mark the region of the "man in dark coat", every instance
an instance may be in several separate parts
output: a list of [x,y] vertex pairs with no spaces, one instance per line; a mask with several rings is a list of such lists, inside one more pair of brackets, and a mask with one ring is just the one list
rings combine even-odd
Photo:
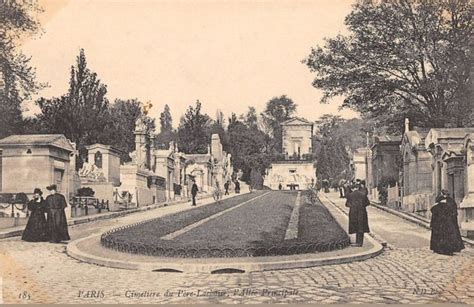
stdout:
[[47,220],[48,227],[50,234],[50,243],[59,243],[62,241],[70,240],[70,237],[68,233],[68,228],[66,216],[65,209],[67,205],[65,197],[57,192],[57,186],[54,184],[47,187],[51,194],[46,198]]
[[237,180],[235,180],[235,193],[240,194],[240,182]]
[[363,246],[364,233],[370,232],[366,207],[371,204],[363,190],[362,191],[359,185],[358,189],[352,192],[346,196],[346,207],[350,207],[349,214],[349,234],[356,233],[356,246]]
[[225,193],[224,195],[229,195],[229,190],[230,182],[228,181],[226,181],[224,185]]
[[351,186],[349,182],[346,182],[343,187],[344,191],[344,198],[348,198],[347,197],[352,191]]
[[192,206],[196,206],[196,196],[199,190],[197,185],[195,181],[193,179],[193,184],[191,189],[192,199]]
[[464,247],[457,221],[457,206],[453,198],[449,196],[447,190],[442,190],[440,194],[436,199],[436,203],[431,209],[432,214],[431,221],[431,231],[432,229],[430,244],[430,249],[439,254],[449,255],[453,255],[454,252],[460,252]]

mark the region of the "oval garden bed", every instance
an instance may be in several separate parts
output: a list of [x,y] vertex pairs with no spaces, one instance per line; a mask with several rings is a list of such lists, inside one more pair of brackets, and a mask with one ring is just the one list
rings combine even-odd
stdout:
[[[300,200],[299,217],[297,227],[297,238],[285,240],[285,236],[296,199],[297,192],[279,191],[259,191],[227,199],[223,201],[131,225],[111,230],[101,235],[101,245],[122,252],[162,257],[198,258],[221,257],[249,257],[286,255],[329,251],[346,247],[350,244],[349,236],[339,225],[324,206],[319,201],[314,205],[307,200],[306,192],[302,192]],[[222,214],[202,223],[198,222],[222,212]],[[185,227],[189,227],[185,232],[175,234]]]

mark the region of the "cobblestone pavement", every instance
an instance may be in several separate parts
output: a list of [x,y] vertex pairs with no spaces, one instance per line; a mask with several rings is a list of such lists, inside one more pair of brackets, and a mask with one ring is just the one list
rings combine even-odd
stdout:
[[[25,243],[16,238],[0,240],[0,275],[3,279],[3,303],[185,303],[345,303],[434,303],[439,302],[474,303],[474,265],[472,248],[452,257],[434,254],[429,250],[425,234],[418,239],[423,245],[412,247],[410,242],[411,232],[404,234],[402,230],[395,236],[384,236],[392,246],[381,255],[365,261],[346,264],[301,269],[237,274],[192,274],[120,270],[82,263],[65,255],[65,245],[54,245],[47,243]],[[388,234],[392,226],[401,229],[416,227],[401,219],[379,210],[371,209],[369,214],[372,230],[383,229]],[[73,227],[70,232],[75,239],[114,225],[114,221],[100,221]],[[172,211],[183,210],[185,206],[160,209]],[[138,214],[127,218],[131,220],[140,218]]]

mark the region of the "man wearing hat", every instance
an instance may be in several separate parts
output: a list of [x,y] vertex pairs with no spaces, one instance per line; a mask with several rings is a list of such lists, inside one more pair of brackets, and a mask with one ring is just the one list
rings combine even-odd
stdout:
[[67,219],[66,218],[65,209],[67,205],[65,197],[57,192],[57,186],[54,183],[46,188],[50,191],[50,195],[46,199],[47,217],[47,221],[49,232],[50,230],[51,243],[59,243],[62,241],[70,240],[70,237],[68,233]]

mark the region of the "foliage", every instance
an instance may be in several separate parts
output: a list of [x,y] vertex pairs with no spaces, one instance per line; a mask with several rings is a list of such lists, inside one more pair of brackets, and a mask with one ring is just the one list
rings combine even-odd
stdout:
[[[352,147],[358,148],[364,144],[362,138],[357,138],[357,136],[362,134],[362,126],[360,121],[354,122],[354,120],[347,121],[338,116],[324,114],[316,123],[317,130],[315,134],[314,140],[317,150],[317,166],[316,164],[317,177],[321,179],[332,179],[333,182],[337,182],[341,179],[350,179],[350,160],[348,150]],[[359,139],[360,143],[354,141]]]
[[24,1],[13,0],[11,1],[0,1],[0,18],[1,22],[0,33],[0,139],[9,135],[23,132],[23,121],[21,103],[43,86],[37,83],[34,68],[30,66],[30,59],[19,50],[19,40],[26,35],[31,35],[36,33],[40,30],[40,26],[35,16],[35,14],[41,11],[36,0]]
[[266,107],[263,113],[261,114],[263,122],[269,132],[270,132],[273,139],[273,149],[277,152],[282,152],[282,132],[281,123],[289,119],[293,116],[296,111],[297,105],[289,98],[285,95],[281,95],[283,96],[273,98],[267,102]]
[[314,48],[304,62],[316,76],[312,86],[324,90],[323,103],[335,96],[346,96],[342,107],[349,107],[376,120],[378,124],[389,125],[392,131],[401,132],[404,118],[408,117],[414,125],[428,127],[442,127],[446,125],[464,126],[472,119],[473,101],[467,98],[469,75],[469,38],[472,32],[471,14],[473,7],[469,0],[435,1],[402,0],[379,1],[366,0],[356,2],[351,13],[345,18],[345,23],[351,33],[347,36],[339,35],[326,41],[324,46]]
[[160,133],[155,136],[154,142],[156,148],[163,149],[168,149],[170,142],[177,140],[177,135],[175,131],[173,131],[172,124],[172,118],[169,106],[166,104],[163,111],[160,115]]
[[84,51],[82,48],[76,62],[76,66],[71,67],[71,75],[68,93],[58,98],[46,99],[41,97],[37,102],[41,112],[35,121],[38,130],[47,133],[61,133],[74,142],[79,150],[79,157],[76,168],[80,168],[87,157],[86,145],[97,143],[112,145],[124,151],[122,160],[129,161],[128,153],[134,149],[134,133],[135,123],[139,116],[144,116],[147,132],[152,133],[155,128],[154,120],[144,114],[143,104],[136,99],[128,100],[117,99],[114,104],[110,105],[106,97],[107,90],[106,85],[101,82],[97,75],[88,68]]
[[172,131],[172,118],[169,106],[166,104],[164,108],[164,110],[160,115],[160,133]]
[[152,134],[155,129],[155,120],[150,117],[143,114],[142,103],[136,99],[127,99],[129,100],[116,99],[114,103],[109,108],[109,122],[107,126],[107,131],[104,131],[105,136],[101,138],[104,143],[107,144],[113,145],[122,151],[121,161],[126,162],[130,161],[129,153],[135,149],[135,137],[134,133],[136,121],[140,117],[144,118],[147,133]]
[[271,141],[270,137],[260,130],[248,126],[240,120],[238,120],[236,115],[232,114],[231,118],[229,118],[229,124],[227,133],[229,141],[229,151],[232,156],[234,169],[238,169],[242,170],[243,174],[241,179],[246,182],[250,182],[250,173],[252,169],[254,169],[264,175],[266,169],[270,166],[271,160]]
[[209,143],[210,117],[206,114],[201,113],[201,103],[198,99],[195,107],[190,106],[183,117],[182,116],[178,130],[178,145],[181,151],[185,153],[198,153],[202,154],[207,152],[207,147]]
[[398,180],[392,177],[388,177],[384,176],[385,177],[382,177],[377,186],[377,188],[379,195],[379,200],[382,206],[387,204],[388,196],[388,187],[394,187]]
[[50,133],[63,133],[69,139],[76,143],[80,153],[80,159],[85,160],[87,152],[84,146],[102,141],[99,136],[107,128],[108,108],[109,102],[105,96],[107,92],[106,86],[101,82],[96,73],[92,72],[87,66],[85,54],[82,48],[76,62],[76,66],[71,67],[69,87],[68,93],[58,98],[47,99],[42,98],[37,101],[37,104],[40,108],[41,112],[38,116],[42,129]]
[[263,187],[263,179],[262,175],[260,171],[254,168],[252,168],[250,174],[250,185],[252,189],[262,189]]
[[82,197],[93,197],[95,195],[95,191],[91,188],[89,187],[84,187],[77,190],[77,196]]

